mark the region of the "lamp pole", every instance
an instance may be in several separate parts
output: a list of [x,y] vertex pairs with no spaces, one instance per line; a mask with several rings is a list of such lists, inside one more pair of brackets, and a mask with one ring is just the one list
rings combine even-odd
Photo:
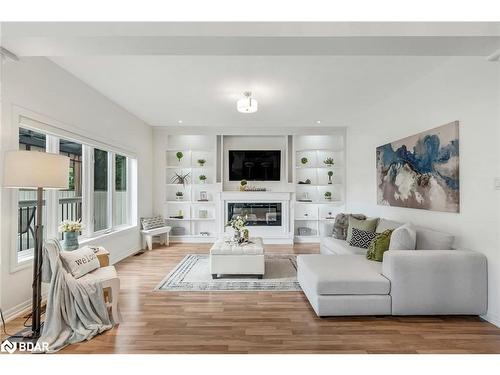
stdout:
[[42,213],[43,207],[43,188],[39,187],[37,189],[37,203],[36,212],[37,210],[35,233],[34,259],[33,268],[33,277],[32,300],[32,333],[31,331],[32,338],[36,339],[40,337],[41,327],[41,278],[42,264],[43,256],[42,258],[43,235]]

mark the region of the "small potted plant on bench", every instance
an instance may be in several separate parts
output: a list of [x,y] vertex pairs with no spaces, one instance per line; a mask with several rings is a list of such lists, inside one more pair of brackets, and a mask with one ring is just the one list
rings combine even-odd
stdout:
[[179,191],[178,190],[175,194],[176,196],[176,200],[181,201],[183,200],[183,192]]
[[207,177],[205,175],[201,175],[200,174],[199,179],[202,184],[206,183]]
[[324,193],[325,200],[330,201],[332,200],[332,193],[328,191]]

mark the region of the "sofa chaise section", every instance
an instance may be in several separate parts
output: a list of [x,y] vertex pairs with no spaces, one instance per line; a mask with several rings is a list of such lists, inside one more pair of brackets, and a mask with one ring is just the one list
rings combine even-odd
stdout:
[[389,279],[391,283],[392,315],[450,315],[454,314],[471,315],[481,315],[486,313],[487,307],[487,258],[482,254],[477,252],[465,250],[392,250],[385,253],[382,266],[382,274]]
[[345,255],[329,256],[317,255],[301,255],[297,257],[298,271],[297,277],[302,288],[317,315],[324,316],[371,315],[391,315],[390,281],[382,275],[382,267],[380,263],[367,261],[363,255]]

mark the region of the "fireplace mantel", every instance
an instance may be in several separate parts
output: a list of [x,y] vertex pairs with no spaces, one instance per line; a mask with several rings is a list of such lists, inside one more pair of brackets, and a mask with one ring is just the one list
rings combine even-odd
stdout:
[[243,191],[245,192],[237,191],[226,191],[220,193],[221,201],[247,201],[251,202],[260,201],[287,201],[291,200],[292,193],[288,192],[257,191]]

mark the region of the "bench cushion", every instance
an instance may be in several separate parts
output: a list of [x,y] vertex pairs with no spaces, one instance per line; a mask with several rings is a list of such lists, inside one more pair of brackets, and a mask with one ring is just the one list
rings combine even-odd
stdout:
[[210,255],[264,255],[264,250],[262,240],[259,238],[251,238],[250,240],[251,242],[247,244],[239,245],[221,240],[216,241],[213,245],[210,251]]
[[161,227],[148,230],[141,230],[141,234],[142,233],[146,235],[151,235],[153,236],[162,234],[167,233],[171,231],[171,227],[169,226],[165,226]]
[[300,278],[309,290],[313,290],[316,294],[323,295],[387,295],[390,291],[390,281],[382,275],[382,263],[367,260],[363,255],[340,255],[336,256],[320,255],[315,254],[313,255],[301,255],[297,257],[298,271]]

